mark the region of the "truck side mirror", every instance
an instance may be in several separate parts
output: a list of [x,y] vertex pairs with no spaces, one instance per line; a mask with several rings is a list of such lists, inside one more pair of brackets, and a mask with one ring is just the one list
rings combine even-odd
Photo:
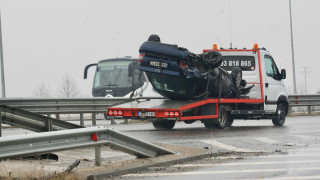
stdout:
[[286,70],[285,69],[281,69],[281,79],[286,79]]
[[97,66],[97,63],[93,64],[90,64],[85,67],[84,72],[84,79],[88,78],[87,77],[87,73],[88,69],[92,66]]

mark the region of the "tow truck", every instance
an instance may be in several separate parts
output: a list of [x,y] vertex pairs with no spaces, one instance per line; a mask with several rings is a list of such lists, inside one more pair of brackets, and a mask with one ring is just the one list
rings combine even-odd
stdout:
[[182,121],[189,124],[199,120],[203,123],[206,128],[216,128],[223,129],[232,125],[235,119],[244,119],[251,120],[270,119],[275,126],[283,126],[289,107],[287,91],[283,81],[286,77],[286,70],[282,69],[280,72],[271,54],[264,48],[258,48],[258,44],[254,44],[253,49],[228,49],[218,48],[215,43],[212,49],[204,49],[203,52],[212,51],[217,51],[222,54],[223,58],[220,67],[229,72],[236,67],[242,68],[242,76],[246,81],[247,86],[254,86],[247,95],[234,98],[211,98],[195,100],[178,100],[155,98],[139,99],[107,108],[106,115],[134,119],[148,120],[152,121],[153,125],[156,129],[170,129],[174,128],[176,121]]

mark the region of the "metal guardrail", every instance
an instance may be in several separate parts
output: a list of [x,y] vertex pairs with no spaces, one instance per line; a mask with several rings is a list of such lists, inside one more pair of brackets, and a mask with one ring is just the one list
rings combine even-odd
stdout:
[[314,94],[316,95],[290,95],[288,98],[290,106],[320,106],[320,95],[318,94]]
[[97,127],[84,128],[68,130],[56,131],[32,134],[22,135],[3,137],[0,138],[0,159],[4,159],[16,157],[20,157],[30,155],[53,152],[85,147],[107,145],[121,150],[133,155],[140,157],[153,157],[166,154],[174,154],[174,152],[152,144],[139,140],[116,131],[106,127],[101,126]]
[[[81,126],[63,121],[44,116],[38,114],[8,106],[2,105],[0,105],[0,117],[2,121],[2,123],[30,130],[36,132],[55,131],[59,130],[72,129],[79,128],[83,128],[83,126]],[[1,134],[0,132],[0,136],[1,138]]]
[[[40,114],[56,114],[56,119],[60,119],[59,116],[61,114],[80,114],[80,121],[81,125],[84,125],[83,120],[83,113],[92,113],[93,121],[93,125],[95,120],[95,113],[105,113],[107,108],[118,104],[135,100],[136,99],[122,98],[62,98],[42,99],[12,98],[0,99],[0,105],[5,105],[13,107]],[[289,95],[289,104],[291,107],[296,106],[308,106],[309,110],[311,107],[309,106],[320,106],[320,95],[315,94],[313,95]],[[143,97],[138,99],[149,99],[155,97]]]
[[115,104],[121,103],[134,100],[135,99],[123,98],[75,98],[41,99],[30,99],[26,98],[22,99],[16,98],[11,98],[13,99],[8,98],[2,99],[0,97],[0,104],[18,108],[28,111],[40,114],[71,114],[76,113],[74,114],[85,113],[104,113],[106,110],[106,108]]

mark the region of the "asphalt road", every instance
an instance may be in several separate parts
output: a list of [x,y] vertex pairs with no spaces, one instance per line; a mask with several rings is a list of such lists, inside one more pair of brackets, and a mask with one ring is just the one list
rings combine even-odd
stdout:
[[122,131],[133,136],[153,142],[159,142],[183,145],[188,146],[196,146],[200,148],[209,148],[218,156],[203,160],[165,167],[152,168],[148,171],[122,176],[121,179],[138,179],[142,178],[147,179],[206,179],[274,179],[278,180],[307,179],[320,179],[320,117],[316,116],[302,116],[298,117],[288,117],[284,127],[274,127],[271,121],[266,120],[256,121],[236,121],[232,127],[224,130],[208,130],[204,128],[203,124],[197,123],[189,125],[179,122],[173,131],[162,131],[154,130],[152,125],[144,124],[128,125],[128,127],[122,126],[114,126],[114,128]]
[[[232,127],[222,130],[216,129],[208,130],[199,121],[192,124],[186,124],[182,122],[177,123],[173,130],[155,130],[151,123],[142,123],[122,124],[112,125],[111,127],[124,133],[149,142],[153,142],[173,144],[209,149],[215,156],[207,159],[175,165],[168,167],[160,167],[150,168],[148,171],[117,177],[123,179],[193,179],[199,178],[204,179],[275,179],[279,180],[294,179],[320,179],[320,116],[300,116],[298,117],[287,117],[285,126],[281,127],[274,127],[271,120],[249,121],[245,121],[241,120],[235,121]],[[3,129],[3,136],[27,133],[32,133],[21,129],[5,129]],[[110,121],[98,121],[98,125],[110,125]]]

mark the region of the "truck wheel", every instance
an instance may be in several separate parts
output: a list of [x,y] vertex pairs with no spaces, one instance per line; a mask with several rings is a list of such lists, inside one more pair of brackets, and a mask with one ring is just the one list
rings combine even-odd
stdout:
[[220,108],[219,106],[219,114],[218,123],[215,123],[214,125],[216,128],[223,129],[226,127],[227,127],[228,119],[228,114],[226,110],[222,105]]
[[242,77],[242,72],[241,68],[237,67],[235,67],[234,69],[233,67],[231,74],[232,80],[236,89],[239,89],[241,83]]
[[279,103],[277,107],[276,115],[277,117],[272,119],[273,124],[276,126],[283,126],[284,122],[285,124],[286,113],[286,109],[284,104],[283,103]]
[[152,122],[155,129],[164,129],[162,130],[167,129],[173,129],[173,128],[175,125],[176,121],[174,120],[164,120],[160,121],[154,121]]

